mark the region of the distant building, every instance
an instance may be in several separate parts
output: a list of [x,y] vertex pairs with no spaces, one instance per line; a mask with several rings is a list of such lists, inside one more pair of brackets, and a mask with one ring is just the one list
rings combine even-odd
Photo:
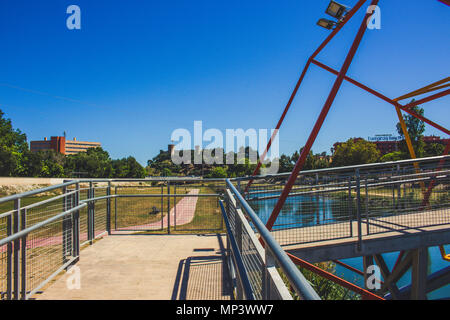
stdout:
[[32,152],[42,151],[47,150],[53,150],[57,152],[61,153],[65,155],[76,154],[80,152],[86,152],[90,148],[101,147],[101,144],[97,142],[77,141],[75,137],[73,140],[68,140],[64,137],[58,136],[52,136],[49,141],[46,137],[45,139],[40,141],[30,141],[30,148]]
[[[379,151],[383,155],[397,151],[399,151],[399,145],[402,140],[402,137],[395,137],[391,135],[378,135],[374,137],[369,137],[368,141],[374,143]],[[438,136],[424,136],[423,139],[426,144],[436,143],[441,144],[445,146],[450,142],[450,139],[443,139]],[[333,155],[339,145],[344,142],[336,142],[333,146],[332,151]],[[354,141],[361,140],[363,138],[355,138]]]
[[442,139],[441,137],[432,135],[434,136],[426,136],[424,137],[424,141],[426,144],[435,143],[441,144],[445,146],[449,143],[450,143],[450,139]]

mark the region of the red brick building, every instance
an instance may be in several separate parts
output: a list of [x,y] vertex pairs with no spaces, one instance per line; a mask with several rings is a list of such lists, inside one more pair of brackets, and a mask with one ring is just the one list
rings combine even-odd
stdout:
[[101,144],[97,142],[77,141],[75,137],[74,140],[68,140],[64,137],[58,136],[52,136],[49,141],[46,137],[45,139],[40,141],[30,141],[30,148],[32,152],[42,151],[47,150],[53,150],[57,152],[61,153],[65,155],[75,154],[80,152],[84,152],[91,148],[101,147]]

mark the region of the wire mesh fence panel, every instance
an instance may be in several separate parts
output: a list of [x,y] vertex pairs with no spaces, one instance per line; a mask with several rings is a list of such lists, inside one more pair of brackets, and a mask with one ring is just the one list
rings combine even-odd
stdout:
[[[195,181],[187,181],[179,182],[171,182],[170,188],[171,194],[176,194],[177,196],[171,196],[170,201],[171,226],[174,231],[203,231],[218,232],[224,230],[224,226],[218,199],[225,189],[225,183],[218,181],[205,181],[201,182]],[[187,194],[185,197],[177,195]],[[218,196],[201,196],[204,195],[214,195]]]
[[214,231],[218,232],[223,230],[223,220],[219,204],[219,196],[203,196],[199,193],[203,190],[193,189],[185,196],[175,196],[171,197],[170,216],[172,226],[174,231]]
[[[112,224],[115,230],[122,230],[135,231],[148,230],[159,231],[163,229],[162,221],[165,214],[165,199],[162,195],[167,193],[167,189],[166,184],[162,183],[158,185],[142,185],[120,186],[115,186],[114,191],[115,195],[120,196],[111,201],[112,211]],[[145,197],[145,195],[153,195],[150,197]],[[135,197],[126,197],[127,195]]]
[[363,195],[364,210],[366,214],[366,234],[373,234],[407,230],[420,230],[420,228],[450,224],[450,212],[448,208],[450,196],[449,187],[449,173],[448,166],[439,167],[427,165],[419,169],[413,167],[397,169],[389,178],[382,181],[367,174]]
[[263,269],[264,263],[260,255],[259,255],[255,245],[246,230],[244,229],[242,233],[242,249],[241,253],[243,262],[250,282],[251,287],[256,299],[261,300],[263,296]]
[[73,257],[72,244],[73,239],[72,226],[72,218],[69,214],[69,219],[63,217],[40,228],[28,234],[26,244],[26,287],[28,292],[34,290]]
[[[313,177],[308,176],[298,178],[272,228],[273,237],[282,245],[286,245],[338,239],[352,236],[352,227],[351,220],[355,211],[354,198],[349,192],[347,179],[329,178],[325,182],[319,177]],[[261,219],[263,223],[267,223],[277,202],[282,189],[282,182],[274,185],[260,183],[250,189],[247,199],[249,203]]]
[[252,291],[256,299],[259,300],[263,298],[263,269],[264,263],[262,258],[259,253],[253,240],[245,228],[239,227],[240,233],[237,233],[237,225],[243,226],[238,216],[236,207],[228,196],[227,198],[227,209],[226,213],[230,224],[231,230],[237,241],[246,273],[248,277]]
[[[429,160],[416,165],[410,162],[405,164],[395,164],[389,163],[366,168],[341,168],[312,172],[302,172],[296,180],[272,228],[275,239],[284,245],[330,240],[357,236],[357,221],[362,223],[362,235],[397,231],[449,224],[450,220],[448,206],[450,199],[448,183],[450,164],[442,160]],[[288,176],[259,178],[253,183],[244,196],[265,224],[267,223],[282,192]],[[247,184],[243,180],[240,184],[242,189]]]
[[[80,244],[84,244],[85,243],[89,240],[88,237],[88,207],[86,206],[79,210],[79,238]],[[80,201],[84,201],[88,199],[88,193],[89,188],[87,187],[80,187],[79,192],[79,199]]]
[[[94,213],[93,230],[94,228],[93,237],[95,238],[104,233],[108,230],[107,227],[107,205],[108,199],[101,199],[93,202]],[[107,190],[107,186],[97,186],[93,189],[94,194],[94,198],[106,197],[108,194]]]
[[[8,261],[7,254],[8,249],[8,245],[0,246],[0,300],[3,300],[7,298],[7,279]],[[0,239],[6,238],[8,234],[7,225],[8,227],[8,219],[10,219],[10,216],[5,216],[0,218]]]

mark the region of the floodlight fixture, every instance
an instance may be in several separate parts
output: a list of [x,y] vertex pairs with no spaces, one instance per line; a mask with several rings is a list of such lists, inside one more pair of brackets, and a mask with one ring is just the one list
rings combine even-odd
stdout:
[[348,7],[337,2],[333,0],[329,3],[327,10],[324,12],[327,14],[337,19],[337,20],[341,20],[349,10],[349,7]]
[[334,27],[337,23],[334,21],[322,18],[317,22],[317,26],[318,25],[329,30],[333,29]]

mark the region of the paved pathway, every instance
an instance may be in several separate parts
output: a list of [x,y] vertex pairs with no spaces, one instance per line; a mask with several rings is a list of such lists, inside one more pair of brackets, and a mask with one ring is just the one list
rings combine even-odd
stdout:
[[164,300],[175,299],[230,299],[228,284],[227,272],[222,261],[222,253],[225,237],[218,235],[111,235],[82,250],[80,260],[76,265],[80,268],[81,280],[81,289],[68,290],[67,285],[69,274],[64,274],[41,293],[33,297],[37,299],[66,300],[79,299],[105,300],[116,299],[160,299]]
[[[195,215],[197,200],[198,202],[198,197],[182,197],[177,203],[170,211],[170,225],[173,226],[175,225],[178,226],[184,225],[190,223],[193,219]],[[161,221],[161,220],[147,224],[134,226],[122,227],[118,229],[122,230],[139,230],[143,229],[150,230],[155,230],[164,229],[168,227],[168,217],[166,214]],[[189,190],[188,195],[196,195],[199,193],[199,189],[194,189],[190,191]]]

